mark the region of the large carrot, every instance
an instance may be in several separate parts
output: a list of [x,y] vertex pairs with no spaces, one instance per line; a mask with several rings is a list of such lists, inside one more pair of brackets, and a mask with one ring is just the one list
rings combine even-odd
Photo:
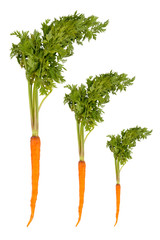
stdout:
[[39,175],[39,171],[40,153],[40,139],[37,135],[37,137],[33,136],[34,137],[31,137],[30,145],[31,149],[31,157],[32,175],[32,188],[31,205],[30,203],[31,209],[31,213],[29,223],[28,221],[27,228],[31,222],[32,221],[34,216],[35,208],[38,192],[38,187]]
[[150,132],[147,128],[143,128],[136,126],[135,128],[131,128],[126,130],[122,130],[121,132],[121,136],[119,133],[117,136],[113,135],[108,135],[109,138],[110,136],[110,141],[107,141],[107,145],[106,146],[110,148],[114,155],[115,161],[116,182],[116,221],[114,225],[115,226],[117,225],[120,207],[120,193],[121,189],[120,180],[120,174],[122,167],[126,164],[127,160],[132,158],[131,154],[132,152],[132,148],[136,146],[136,140],[140,141],[142,139],[148,138],[146,137],[151,134],[152,130]]
[[79,207],[78,209],[79,215],[78,221],[76,225],[77,227],[81,219],[82,212],[84,200],[85,184],[85,174],[86,166],[85,161],[79,161],[78,165],[79,179]]
[[120,206],[120,192],[121,188],[120,184],[116,184],[116,221],[114,226],[116,226],[116,225],[118,221],[119,212]]

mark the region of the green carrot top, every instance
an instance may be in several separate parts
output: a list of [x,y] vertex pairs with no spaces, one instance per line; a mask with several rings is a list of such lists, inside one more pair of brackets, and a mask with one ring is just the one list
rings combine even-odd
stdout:
[[121,90],[126,90],[127,86],[128,86],[132,85],[135,78],[131,79],[127,77],[127,74],[119,74],[111,71],[111,72],[105,74],[101,74],[98,76],[93,77],[89,77],[86,82],[86,87],[83,83],[79,87],[76,85],[70,85],[64,86],[70,90],[70,94],[65,94],[64,103],[68,103],[69,106],[72,111],[74,111],[76,120],[79,122],[82,122],[83,126],[84,126],[86,131],[89,131],[93,129],[97,124],[98,123],[103,121],[102,114],[104,105],[110,101],[110,93],[115,94],[116,94],[118,90],[123,91]]
[[[132,85],[135,78],[129,79],[126,74],[120,74],[111,72],[105,74],[101,74],[98,76],[93,77],[89,77],[86,82],[86,87],[83,83],[79,87],[76,85],[68,85],[65,87],[70,90],[70,94],[65,94],[64,103],[68,103],[71,110],[75,113],[75,117],[77,124],[77,132],[78,136],[79,148],[80,159],[83,160],[84,156],[84,143],[87,137],[97,124],[103,121],[102,115],[103,111],[104,104],[108,103],[110,99],[110,93],[115,94],[118,90],[123,91],[121,90],[126,90],[127,86]],[[84,138],[84,129],[87,133],[88,132]]]
[[116,177],[118,185],[120,182],[120,172],[123,166],[125,165],[128,160],[128,159],[132,159],[132,155],[131,157],[133,147],[137,146],[136,145],[136,141],[140,141],[142,139],[146,139],[152,133],[152,129],[150,132],[147,128],[143,128],[136,126],[135,128],[131,128],[126,130],[122,130],[121,133],[116,136],[114,135],[109,135],[106,137],[110,137],[110,140],[108,141],[106,146],[113,152],[115,160]]
[[[12,44],[11,53],[11,58],[16,57],[18,62],[22,68],[24,68],[26,72],[26,77],[28,81],[28,88],[30,108],[31,120],[32,131],[33,135],[38,135],[38,112],[43,102],[50,93],[51,93],[52,89],[56,87],[56,83],[63,83],[65,80],[62,74],[64,69],[64,62],[66,58],[74,54],[74,50],[73,43],[82,44],[85,39],[96,39],[97,33],[104,32],[108,24],[108,20],[103,23],[99,22],[97,17],[92,16],[85,18],[84,14],[78,14],[76,11],[73,15],[65,16],[60,18],[59,20],[55,19],[53,21],[47,20],[42,23],[41,32],[39,32],[36,30],[31,34],[27,31],[21,31],[23,32],[16,31],[11,34],[17,36],[20,40],[18,44]],[[45,96],[40,105],[38,107],[38,94]]]

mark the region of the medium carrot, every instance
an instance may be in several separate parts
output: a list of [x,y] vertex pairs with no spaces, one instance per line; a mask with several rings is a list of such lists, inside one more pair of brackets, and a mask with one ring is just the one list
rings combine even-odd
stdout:
[[116,184],[116,221],[114,226],[116,226],[116,225],[118,221],[119,212],[120,206],[120,192],[121,188],[120,184]]
[[31,152],[31,156],[32,174],[32,188],[31,205],[30,203],[31,208],[31,212],[30,219],[27,225],[27,228],[31,222],[32,221],[34,216],[35,208],[38,192],[38,187],[39,175],[39,171],[40,153],[40,138],[37,136],[32,136],[30,142]]
[[86,166],[85,161],[81,161],[81,159],[78,164],[79,178],[79,206],[78,210],[79,214],[78,223],[77,221],[76,227],[77,227],[81,219],[82,212],[84,200],[85,184],[85,174]]

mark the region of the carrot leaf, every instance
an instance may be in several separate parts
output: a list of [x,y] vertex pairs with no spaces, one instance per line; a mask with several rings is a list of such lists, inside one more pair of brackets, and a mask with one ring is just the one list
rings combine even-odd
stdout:
[[69,103],[68,104],[70,108],[75,114],[76,121],[81,122],[85,128],[86,131],[90,131],[94,129],[98,122],[99,123],[103,121],[102,115],[103,113],[103,109],[104,105],[110,101],[110,93],[115,94],[119,91],[126,90],[127,86],[128,86],[132,85],[135,78],[129,79],[125,73],[119,75],[119,74],[115,72],[113,74],[112,70],[111,72],[105,74],[101,74],[98,76],[93,77],[89,77],[86,82],[86,85],[82,84],[78,87],[77,85],[70,85],[64,86],[70,90],[70,94],[65,94],[64,103]]
[[136,141],[140,141],[142,139],[146,139],[152,133],[152,129],[150,132],[147,128],[143,128],[136,126],[136,127],[125,130],[122,130],[121,133],[116,136],[114,135],[108,135],[107,137],[111,138],[109,139],[111,140],[107,141],[107,145],[106,146],[113,152],[115,160],[119,162],[121,166],[124,166],[128,160],[128,159],[132,159],[132,150],[136,145]]
[[11,53],[11,58],[16,57],[18,62],[22,68],[26,69],[26,77],[30,84],[35,83],[37,88],[39,89],[41,95],[47,95],[52,89],[56,87],[56,83],[63,83],[65,80],[63,75],[64,67],[64,62],[67,57],[71,56],[74,52],[74,48],[73,44],[75,43],[83,45],[82,44],[85,39],[96,39],[98,33],[104,32],[108,24],[108,20],[103,23],[99,22],[97,16],[91,16],[87,18],[82,14],[78,14],[76,11],[73,15],[65,16],[59,19],[55,19],[51,21],[47,19],[46,21],[42,23],[41,32],[39,32],[36,30],[31,34],[27,31],[21,31],[23,32],[16,31],[11,34],[16,36],[20,40],[18,44],[12,44]]

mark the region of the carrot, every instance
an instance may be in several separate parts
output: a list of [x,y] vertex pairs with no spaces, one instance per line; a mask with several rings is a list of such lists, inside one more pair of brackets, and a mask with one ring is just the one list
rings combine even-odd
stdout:
[[76,227],[77,227],[81,219],[82,212],[84,200],[85,184],[85,174],[86,166],[85,161],[81,161],[81,159],[78,164],[79,178],[79,206],[78,210],[79,214],[78,223],[77,221]]
[[150,132],[147,128],[143,128],[136,126],[136,127],[125,130],[125,129],[121,131],[121,134],[116,135],[118,136],[113,135],[109,135],[106,137],[110,137],[110,140],[108,141],[106,146],[110,148],[111,152],[113,152],[115,160],[116,183],[116,221],[114,227],[117,224],[118,220],[120,205],[120,193],[121,189],[120,180],[120,173],[123,167],[127,162],[130,159],[132,159],[132,155],[131,157],[132,152],[132,148],[136,146],[136,142],[137,140],[139,141],[142,139],[146,139],[152,133],[152,129]]
[[121,188],[120,184],[116,184],[116,221],[114,226],[116,226],[116,225],[118,221],[119,212],[120,206],[120,192]]
[[37,136],[32,136],[30,142],[31,152],[31,156],[32,174],[32,188],[31,205],[30,203],[31,208],[31,212],[30,219],[27,225],[27,228],[31,222],[32,221],[34,216],[35,208],[38,192],[38,187],[39,175],[39,171],[40,153],[40,138]]

